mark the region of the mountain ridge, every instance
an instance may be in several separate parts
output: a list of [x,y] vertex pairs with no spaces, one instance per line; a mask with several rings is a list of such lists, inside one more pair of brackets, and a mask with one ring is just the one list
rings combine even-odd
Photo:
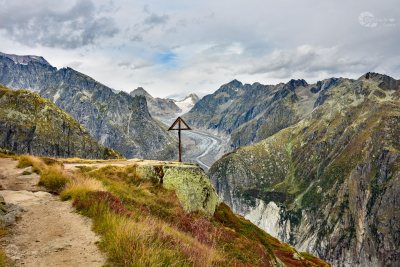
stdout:
[[[269,134],[259,142],[238,148],[217,161],[211,168],[209,173],[219,195],[234,211],[239,213],[280,239],[289,243],[300,249],[313,253],[337,266],[397,266],[400,262],[400,241],[396,235],[400,228],[400,202],[396,199],[400,189],[398,185],[400,177],[400,90],[399,81],[388,76],[376,73],[367,73],[358,79],[332,78],[304,87],[305,83],[301,83],[300,89],[285,90],[284,86],[273,94],[266,96],[279,100],[271,113],[285,103],[294,114],[301,114],[301,107],[307,106],[308,110],[287,126]],[[307,101],[307,105],[302,105],[300,101]],[[271,128],[276,121],[270,120]]]
[[16,63],[11,59],[3,54],[0,58],[0,82],[10,88],[15,89],[25,88],[38,92],[42,96],[49,99],[70,114],[88,129],[91,135],[102,144],[118,151],[128,158],[139,157],[150,159],[170,159],[174,157],[173,152],[176,142],[175,138],[167,132],[165,126],[153,119],[148,110],[146,99],[139,96],[133,97],[124,92],[118,92],[98,82],[92,78],[69,67],[60,69],[35,61],[29,61],[27,65]]
[[[325,91],[347,80],[357,81],[353,79],[331,77],[317,82],[313,84],[309,84],[303,79],[295,80],[293,79],[286,83],[281,83],[274,85],[265,85],[258,83],[248,84],[244,84],[237,80],[232,81],[223,85],[213,93],[202,98],[184,117],[189,123],[203,129],[207,130],[216,131],[221,134],[231,136],[230,145],[230,149],[233,150],[241,146],[252,144],[262,140],[302,119],[310,113],[315,107],[313,104],[318,105],[317,98],[319,102],[323,102],[323,95],[320,96],[320,91]],[[375,73],[369,73],[370,79],[381,79],[382,86],[398,87],[398,81],[388,76]],[[358,79],[366,76],[366,73]]]
[[121,157],[116,152],[97,143],[81,125],[68,114],[59,108],[49,100],[42,98],[36,93],[30,92],[26,90],[11,90],[0,85],[0,127],[2,130],[0,137],[0,147],[19,154],[27,153],[36,155],[62,157],[71,157],[94,158],[104,159]]
[[15,64],[19,64],[28,65],[29,62],[34,62],[42,64],[51,66],[47,60],[40,56],[30,55],[26,55],[22,56],[13,54],[8,54],[0,52],[0,56],[8,58],[13,61],[14,61]]

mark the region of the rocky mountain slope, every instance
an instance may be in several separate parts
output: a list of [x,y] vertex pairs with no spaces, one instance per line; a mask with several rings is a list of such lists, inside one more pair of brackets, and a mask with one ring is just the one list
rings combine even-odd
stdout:
[[[271,136],[256,144],[241,148],[225,156],[214,164],[209,173],[218,193],[228,205],[273,235],[299,249],[313,253],[337,266],[400,266],[400,201],[398,197],[400,191],[400,81],[387,76],[374,73],[368,73],[357,80],[343,79],[330,79],[309,87],[302,81],[299,87],[284,89],[289,84],[276,86],[281,89],[269,96],[275,99],[279,95],[284,101],[296,103],[283,113],[287,117],[303,114],[290,122],[287,128],[278,121],[278,126],[274,125],[274,120],[270,121]],[[240,84],[232,84],[224,87],[228,93],[218,93],[223,96],[243,94]],[[306,111],[302,111],[301,99],[300,95],[310,95],[309,100],[315,100]],[[224,96],[212,100],[224,102]],[[195,110],[203,107],[198,104]],[[282,92],[288,92],[286,98]],[[275,113],[274,108],[268,113]],[[240,121],[240,117],[232,121]]]
[[153,97],[146,91],[141,87],[138,88],[130,92],[131,97],[132,96],[143,96],[146,98],[148,106],[149,111],[151,115],[157,118],[165,118],[163,117],[170,118],[175,117],[175,115],[180,113],[182,111],[175,103],[173,99],[163,98],[155,98]]
[[249,84],[243,84],[236,80],[222,86],[214,93],[203,97],[184,117],[189,123],[201,128],[218,131],[221,135],[227,135],[231,137],[231,146],[233,149],[259,141],[299,121],[313,111],[313,105],[318,97],[318,91],[332,87],[341,83],[343,79],[337,79],[333,78],[321,81],[314,85],[308,85],[306,81],[302,80],[292,80],[285,84],[271,85],[263,85],[259,83]]
[[148,111],[146,99],[141,96],[133,97],[123,92],[117,92],[105,86],[89,77],[70,68],[64,68],[57,70],[42,58],[35,56],[21,56],[0,54],[0,83],[14,89],[24,88],[39,92],[41,96],[50,99],[58,106],[70,114],[77,120],[86,127],[92,136],[103,145],[113,148],[129,158],[136,157],[146,158],[169,159],[173,157],[173,151],[176,141],[166,130],[162,124],[154,120]]
[[119,155],[112,150],[104,147],[96,142],[80,124],[68,114],[59,108],[50,101],[41,97],[37,94],[24,90],[10,90],[0,85],[0,147],[21,154],[25,153],[59,157],[74,157],[107,159],[108,158],[117,158]]
[[152,96],[145,90],[141,87],[140,87],[130,92],[130,96],[144,96],[147,101],[150,114],[154,117],[159,119],[163,121],[167,120],[176,119],[176,117],[188,112],[199,100],[199,97],[195,94],[191,94],[181,100],[176,100],[168,98],[155,98]]

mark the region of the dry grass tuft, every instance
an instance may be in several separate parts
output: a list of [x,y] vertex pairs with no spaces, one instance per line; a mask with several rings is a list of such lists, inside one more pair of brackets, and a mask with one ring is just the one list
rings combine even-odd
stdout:
[[105,187],[103,186],[102,182],[99,181],[93,178],[87,177],[77,173],[75,173],[68,183],[65,188],[60,194],[62,200],[75,199],[79,197],[81,197],[90,192],[95,191],[106,191]]
[[0,266],[10,266],[9,264],[9,260],[8,258],[2,249],[0,249]]
[[40,174],[42,170],[43,170],[47,167],[45,163],[40,158],[29,155],[23,155],[19,157],[19,161],[17,165],[17,168],[26,168],[32,166],[32,171],[37,173]]
[[70,180],[66,173],[60,165],[50,165],[43,170],[42,169],[40,178],[39,185],[43,186],[51,192],[55,193],[59,193],[63,190],[66,185]]
[[120,211],[126,209],[120,200],[115,196],[106,192],[91,192],[83,198],[74,200],[74,206],[79,210],[93,219],[95,231],[102,235],[101,248],[108,253],[110,262],[118,266],[211,266],[215,264],[220,260],[217,251],[213,248],[203,244],[188,234],[175,229],[167,223],[151,217],[144,216],[137,220],[134,219],[125,212]]
[[[0,248],[0,267],[5,266],[10,266],[10,261],[9,259],[1,247]],[[0,238],[1,238],[7,235],[7,229],[1,226],[0,227]]]

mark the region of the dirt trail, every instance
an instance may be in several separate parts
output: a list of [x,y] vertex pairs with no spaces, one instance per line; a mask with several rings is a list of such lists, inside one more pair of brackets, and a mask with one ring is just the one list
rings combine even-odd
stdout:
[[83,266],[87,267],[96,266],[101,266],[105,263],[105,259],[98,249],[95,243],[98,241],[98,237],[91,231],[91,222],[88,218],[78,215],[71,206],[71,202],[61,202],[59,198],[41,190],[41,188],[36,186],[39,178],[36,174],[26,175],[22,175],[22,171],[30,169],[16,169],[17,162],[13,160],[0,158],[0,183],[3,189],[0,193],[4,198],[7,203],[15,204],[23,208],[24,212],[22,212],[21,217],[14,226],[11,227],[9,235],[1,240],[1,245],[9,257],[15,261],[16,266]]

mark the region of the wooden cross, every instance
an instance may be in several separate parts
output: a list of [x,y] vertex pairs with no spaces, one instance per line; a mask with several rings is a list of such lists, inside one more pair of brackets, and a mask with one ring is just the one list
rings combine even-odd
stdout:
[[[178,130],[179,148],[179,162],[182,162],[182,155],[181,138],[181,130],[192,130],[184,120],[180,117],[178,117],[168,130],[168,131],[173,130]],[[182,123],[185,127],[186,128],[182,128]],[[176,127],[177,124],[178,126],[178,128],[174,128]]]

